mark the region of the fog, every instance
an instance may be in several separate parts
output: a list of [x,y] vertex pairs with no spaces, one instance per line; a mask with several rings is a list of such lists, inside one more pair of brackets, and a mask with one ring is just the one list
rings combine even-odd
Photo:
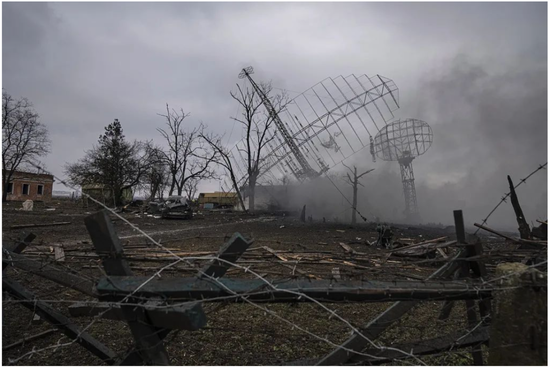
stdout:
[[[422,223],[453,224],[453,210],[462,209],[468,225],[482,221],[509,190],[506,176],[510,175],[515,185],[547,160],[547,70],[492,75],[462,55],[450,61],[445,70],[427,76],[419,86],[418,107],[403,117],[419,118],[429,122],[433,130],[434,140],[432,147],[424,154],[413,161],[418,205]],[[358,210],[370,220],[377,219],[390,222],[404,221],[405,203],[398,162],[372,161],[368,148],[344,162],[349,166],[356,165],[359,173],[371,168],[376,170],[361,178],[358,195]],[[297,207],[306,203],[318,217],[350,219],[351,186],[345,184],[343,178],[347,169],[340,165],[331,171],[332,179],[315,181],[293,191],[297,193],[290,201]],[[547,219],[547,169],[542,169],[516,190],[527,220],[536,225],[536,219]],[[513,207],[507,201],[492,215],[488,223],[496,228],[516,230],[517,226]]]

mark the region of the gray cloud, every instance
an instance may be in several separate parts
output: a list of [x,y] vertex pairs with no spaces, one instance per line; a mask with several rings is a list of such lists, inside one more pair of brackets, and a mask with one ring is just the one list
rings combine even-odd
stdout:
[[[401,107],[396,116],[420,118],[430,123],[435,133],[433,148],[414,162],[419,198],[423,204],[423,213],[450,213],[455,205],[471,205],[477,216],[506,190],[506,173],[518,178],[546,159],[547,4],[543,3],[3,3],[3,86],[11,95],[29,97],[51,132],[54,150],[44,161],[54,174],[62,176],[63,163],[77,159],[96,142],[104,127],[115,118],[119,118],[129,138],[144,139],[158,138],[154,129],[164,121],[156,114],[163,111],[165,103],[192,113],[189,123],[205,122],[214,132],[223,133],[234,143],[241,135],[230,119],[237,109],[228,93],[235,85],[240,68],[253,64],[258,80],[272,80],[276,87],[301,92],[328,76],[355,74],[381,74],[394,80],[400,88]],[[400,186],[397,163],[371,163],[366,152],[349,160],[365,167],[377,167],[367,181],[391,180],[391,184],[373,185],[381,194],[370,192],[369,201],[374,211],[385,212],[385,208],[374,197],[396,198],[395,205],[400,211],[401,191],[386,191]],[[546,173],[520,197],[531,215],[543,216],[546,210]],[[204,189],[217,189],[217,183],[207,183]]]

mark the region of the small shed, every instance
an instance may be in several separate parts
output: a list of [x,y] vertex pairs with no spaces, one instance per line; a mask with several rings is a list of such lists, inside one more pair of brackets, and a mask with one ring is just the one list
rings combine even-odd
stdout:
[[204,209],[225,208],[232,208],[238,205],[238,197],[236,192],[214,192],[212,193],[200,193],[198,200],[199,207]]
[[[87,206],[91,203],[94,203],[85,195],[87,195],[100,202],[104,204],[109,206],[114,204],[114,199],[113,190],[107,186],[103,184],[90,184],[82,186],[82,199],[85,206]],[[133,191],[130,189],[123,189],[123,199],[126,203],[132,201],[133,197]]]

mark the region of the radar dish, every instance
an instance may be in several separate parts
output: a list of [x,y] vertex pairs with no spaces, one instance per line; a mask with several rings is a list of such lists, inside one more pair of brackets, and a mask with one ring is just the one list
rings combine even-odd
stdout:
[[[386,123],[394,118],[393,112],[399,108],[399,92],[397,86],[391,79],[378,75],[372,76],[352,74],[344,77],[327,78],[300,94],[294,97],[285,110],[279,112],[272,125],[266,133],[267,144],[261,156],[260,172],[257,183],[266,185],[288,175],[296,177],[298,181],[319,176],[349,157],[370,145],[373,137]],[[244,185],[248,177],[246,164],[247,160],[242,154],[248,148],[244,129],[242,138],[231,150],[232,162],[239,186]],[[251,76],[253,72],[252,66],[241,70],[238,78],[247,78],[252,86],[256,85]],[[228,178],[223,181],[222,190],[232,190],[233,183]],[[270,113],[268,107],[265,112]],[[270,103],[267,99],[264,104]]]
[[388,161],[398,161],[404,158],[412,158],[424,154],[430,147],[433,141],[433,134],[430,126],[425,121],[409,118],[408,119],[395,121],[388,124],[381,129],[374,139],[374,153],[383,160]]

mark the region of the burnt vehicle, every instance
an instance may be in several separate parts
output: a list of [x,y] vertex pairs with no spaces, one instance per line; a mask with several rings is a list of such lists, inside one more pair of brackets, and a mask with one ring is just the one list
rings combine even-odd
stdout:
[[161,208],[161,214],[162,218],[168,218],[191,219],[193,216],[193,211],[186,198],[181,196],[169,196],[163,204]]

